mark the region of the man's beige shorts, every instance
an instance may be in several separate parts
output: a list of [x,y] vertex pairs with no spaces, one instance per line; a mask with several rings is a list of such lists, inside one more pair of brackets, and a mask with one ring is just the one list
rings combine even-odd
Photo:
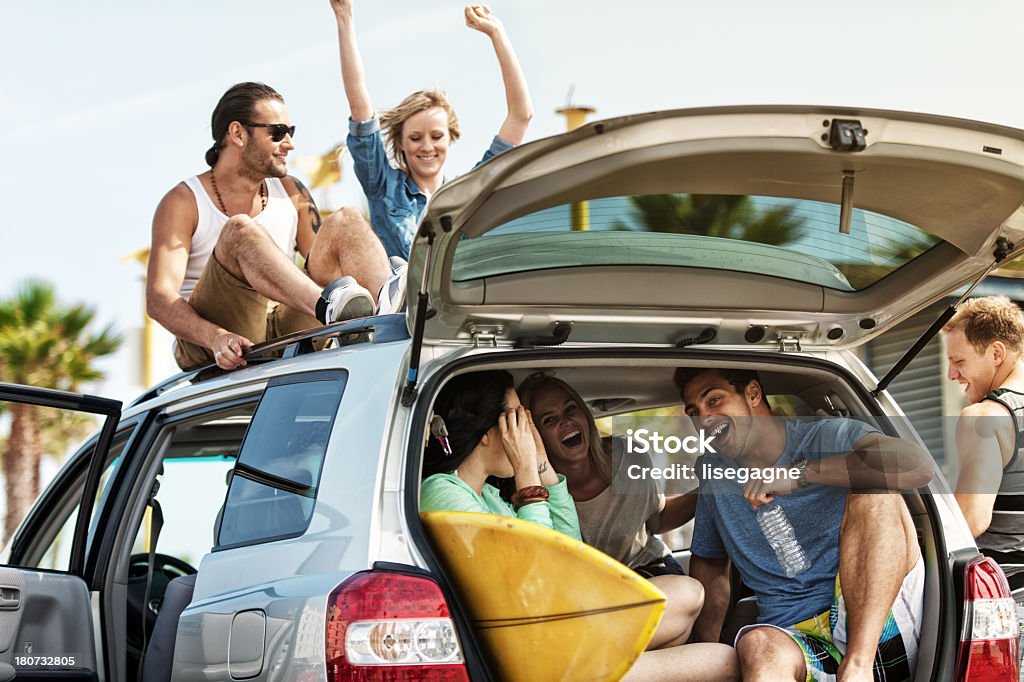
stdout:
[[[320,325],[319,321],[286,305],[273,302],[258,293],[247,284],[235,278],[211,255],[189,299],[189,303],[201,317],[231,332],[244,336],[256,344],[295,332]],[[175,361],[184,370],[189,370],[214,362],[213,352],[209,349],[178,338],[175,345]]]

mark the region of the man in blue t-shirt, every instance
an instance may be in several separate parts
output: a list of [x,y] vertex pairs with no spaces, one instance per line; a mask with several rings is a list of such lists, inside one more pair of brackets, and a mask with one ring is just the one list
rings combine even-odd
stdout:
[[[923,604],[924,569],[913,523],[900,494],[853,493],[849,490],[915,489],[929,483],[934,469],[927,452],[912,442],[885,436],[862,421],[836,418],[793,420],[773,418],[756,371],[680,368],[674,376],[687,412],[712,439],[714,452],[705,455],[700,466],[701,482],[692,547],[691,574],[703,583],[706,593],[705,606],[693,630],[697,641],[718,641],[729,599],[729,561],[734,562],[744,582],[758,598],[759,621],[737,633],[736,644],[744,679],[844,680],[911,679],[914,670]],[[758,525],[755,508],[772,501],[782,507],[811,566],[793,577],[788,577]]]

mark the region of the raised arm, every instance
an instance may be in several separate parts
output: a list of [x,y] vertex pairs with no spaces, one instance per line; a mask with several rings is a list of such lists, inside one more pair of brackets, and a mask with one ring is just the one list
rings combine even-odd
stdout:
[[343,86],[349,105],[351,118],[355,121],[369,121],[373,116],[374,112],[369,93],[365,84],[364,71],[355,33],[352,0],[329,0],[335,14],[337,25]]
[[241,335],[231,333],[201,317],[178,292],[184,280],[192,239],[198,220],[198,213],[190,190],[183,184],[179,184],[162,199],[154,215],[150,256],[148,266],[146,296],[148,314],[175,336],[219,352],[218,363],[223,369],[233,369],[244,362],[240,353],[253,343]]
[[521,143],[533,114],[533,109],[525,77],[514,51],[502,24],[486,5],[468,5],[465,9],[465,18],[467,26],[483,33],[491,39],[500,67],[505,88],[507,108],[507,116],[497,135],[504,141],[517,145]]

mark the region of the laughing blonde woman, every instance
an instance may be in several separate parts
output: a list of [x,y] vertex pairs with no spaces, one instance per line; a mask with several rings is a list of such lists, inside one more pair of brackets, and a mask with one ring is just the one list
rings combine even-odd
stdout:
[[[380,239],[388,256],[407,258],[417,224],[428,199],[444,182],[443,169],[449,147],[460,135],[458,119],[444,92],[436,89],[413,92],[394,109],[377,115],[370,99],[356,37],[352,0],[330,0],[337,22],[343,84],[350,110],[348,147],[353,157],[355,173],[367,197],[372,227]],[[505,89],[507,116],[480,163],[522,142],[533,111],[524,75],[502,24],[486,5],[469,5],[464,8],[465,25],[490,37],[500,67]],[[343,209],[345,220],[366,222],[355,208]],[[388,163],[389,151],[395,165]]]

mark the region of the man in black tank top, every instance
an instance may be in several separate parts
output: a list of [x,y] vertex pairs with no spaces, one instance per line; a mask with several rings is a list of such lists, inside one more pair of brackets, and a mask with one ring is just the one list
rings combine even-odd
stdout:
[[944,328],[949,365],[948,378],[962,384],[969,404],[962,411],[957,425],[956,438],[959,466],[955,497],[982,552],[1002,565],[1013,590],[1024,588],[1024,452],[1024,339],[1024,314],[1014,302],[1004,296],[992,296],[967,300]]

